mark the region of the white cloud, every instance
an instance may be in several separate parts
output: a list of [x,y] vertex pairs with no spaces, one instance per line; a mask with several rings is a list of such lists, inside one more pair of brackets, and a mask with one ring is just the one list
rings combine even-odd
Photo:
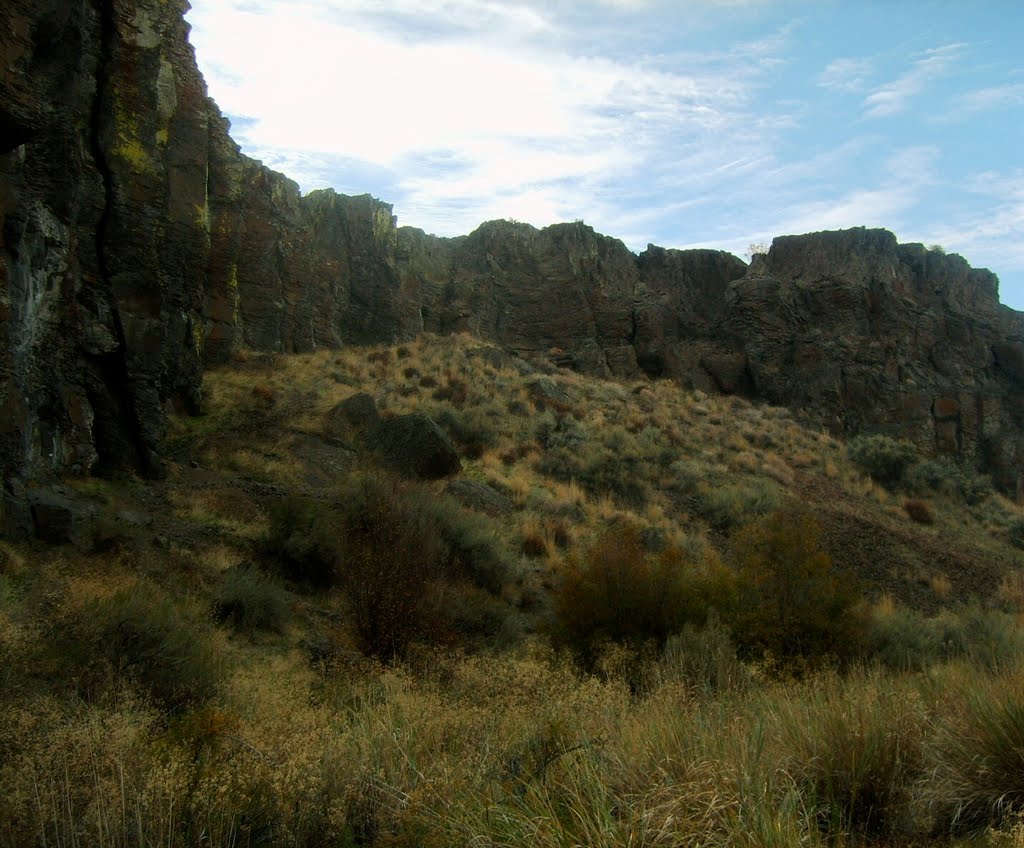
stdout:
[[[982,210],[973,210],[960,215],[958,219],[936,228],[934,240],[948,249],[964,254],[974,266],[986,266],[996,270],[1019,273],[1024,271],[1024,239],[1020,238],[1024,230],[1024,169],[1006,173],[984,172],[967,181],[964,187],[971,193],[985,197],[988,201]],[[1017,301],[1024,297],[1024,292],[1017,292]]]
[[867,58],[838,58],[829,63],[817,78],[818,85],[825,88],[829,88],[851,93],[862,91],[866,86],[867,80],[873,72],[874,64],[872,60]]
[[1024,83],[1018,83],[987,87],[959,95],[953,99],[953,108],[956,112],[965,113],[1011,108],[1017,106],[1024,105]]
[[967,45],[963,43],[956,43],[925,51],[922,57],[913,62],[910,68],[898,78],[877,88],[864,99],[865,115],[870,118],[886,117],[906,110],[913,98],[924,90],[930,82],[947,74],[950,68],[963,54]]
[[[719,174],[760,157],[786,122],[760,121],[754,113],[758,81],[784,34],[699,56],[652,56],[627,60],[572,52],[570,32],[559,31],[557,22],[522,5],[481,0],[389,0],[381,3],[353,0],[298,5],[280,0],[216,0],[192,12],[198,54],[213,95],[226,114],[247,119],[236,122],[235,137],[247,152],[286,172],[306,189],[331,184],[330,167],[341,158],[392,173],[393,200],[403,220],[448,234],[464,232],[488,217],[514,217],[540,225],[597,213],[616,221],[633,175],[642,172],[709,183]],[[428,39],[415,35],[425,17],[445,24],[444,38]],[[351,15],[374,15],[387,8],[387,26],[355,27]],[[516,30],[512,41],[493,28],[499,20]],[[216,46],[216,63],[204,63],[205,45]],[[273,63],[254,45],[275,44]]]

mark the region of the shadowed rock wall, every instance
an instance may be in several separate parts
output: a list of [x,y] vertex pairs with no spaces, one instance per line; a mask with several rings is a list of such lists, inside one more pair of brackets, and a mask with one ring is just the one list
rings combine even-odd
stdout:
[[950,453],[992,472],[1004,486],[1014,486],[1024,465],[1024,318],[999,304],[995,275],[919,245],[899,245],[888,231],[859,229],[780,238],[750,266],[722,251],[649,248],[639,256],[581,223],[536,228],[507,221],[488,222],[467,236],[447,240],[396,226],[391,207],[368,196],[347,197],[326,189],[301,196],[295,183],[240,154],[197,69],[180,0],[9,0],[0,11],[0,464],[6,477],[130,469],[158,475],[167,407],[194,411],[200,406],[203,365],[226,360],[237,347],[288,352],[408,339],[420,332],[471,331],[523,353],[541,353],[566,366],[597,375],[649,374],[708,390],[741,393],[794,407],[838,433],[880,431],[913,439],[926,451]]

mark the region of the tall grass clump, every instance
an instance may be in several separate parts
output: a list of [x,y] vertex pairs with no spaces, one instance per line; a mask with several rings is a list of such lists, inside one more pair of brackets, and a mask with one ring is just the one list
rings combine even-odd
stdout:
[[141,582],[109,596],[93,599],[74,612],[57,639],[57,647],[68,670],[86,696],[95,697],[114,686],[119,679],[127,679],[136,684],[164,709],[173,710],[209,699],[219,686],[220,664],[210,642],[208,626],[204,624],[200,612],[191,605],[174,601],[152,584]]
[[821,833],[836,841],[850,836],[875,839],[897,836],[910,827],[913,786],[923,773],[925,711],[920,699],[884,674],[860,672],[845,679],[832,675],[821,676],[803,685],[772,691],[772,702],[768,707],[777,723],[782,768],[793,777]]
[[992,677],[981,671],[964,669],[942,692],[943,706],[929,750],[930,779],[923,790],[934,814],[936,828],[943,831],[977,834],[1006,823],[1014,815],[1024,812],[1024,681],[1017,670]]

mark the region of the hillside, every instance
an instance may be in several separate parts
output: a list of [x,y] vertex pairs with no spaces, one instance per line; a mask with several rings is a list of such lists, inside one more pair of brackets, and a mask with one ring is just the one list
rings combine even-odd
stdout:
[[[0,589],[0,637],[4,674],[0,731],[0,840],[3,844],[430,845],[824,844],[838,839],[937,844],[999,824],[1010,832],[1022,793],[1014,746],[1022,727],[998,704],[1019,704],[1022,509],[956,467],[904,453],[904,467],[885,461],[799,423],[785,409],[678,388],[667,381],[598,379],[518,356],[465,334],[388,346],[288,356],[245,352],[208,373],[205,414],[171,416],[166,480],[78,478],[45,495],[52,543],[4,543]],[[751,591],[760,545],[770,539],[808,569],[778,620],[770,611],[777,589]],[[392,440],[387,434],[412,413],[429,414],[456,450],[428,437]],[[951,739],[1006,760],[1005,773],[977,775]]]

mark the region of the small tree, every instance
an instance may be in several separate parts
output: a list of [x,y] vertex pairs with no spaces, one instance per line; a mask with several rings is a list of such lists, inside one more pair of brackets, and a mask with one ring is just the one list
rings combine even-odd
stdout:
[[585,664],[593,662],[603,643],[616,642],[638,649],[649,642],[662,646],[670,635],[678,632],[687,624],[704,625],[710,608],[724,613],[731,610],[734,590],[733,574],[712,554],[698,561],[679,548],[669,547],[657,554],[647,551],[639,528],[622,525],[612,529],[580,558],[572,557],[562,582],[555,590],[553,635],[556,644],[571,648]]
[[745,255],[749,261],[752,261],[755,256],[762,255],[767,255],[770,248],[769,243],[763,242],[752,242],[748,247]]
[[786,669],[796,670],[825,658],[845,659],[858,652],[863,630],[863,623],[858,596],[852,581],[834,569],[831,558],[819,545],[820,530],[814,519],[804,512],[789,509],[779,511],[743,529],[734,543],[734,556],[738,574],[738,607],[734,621],[734,629],[741,646],[748,655],[768,655]]

